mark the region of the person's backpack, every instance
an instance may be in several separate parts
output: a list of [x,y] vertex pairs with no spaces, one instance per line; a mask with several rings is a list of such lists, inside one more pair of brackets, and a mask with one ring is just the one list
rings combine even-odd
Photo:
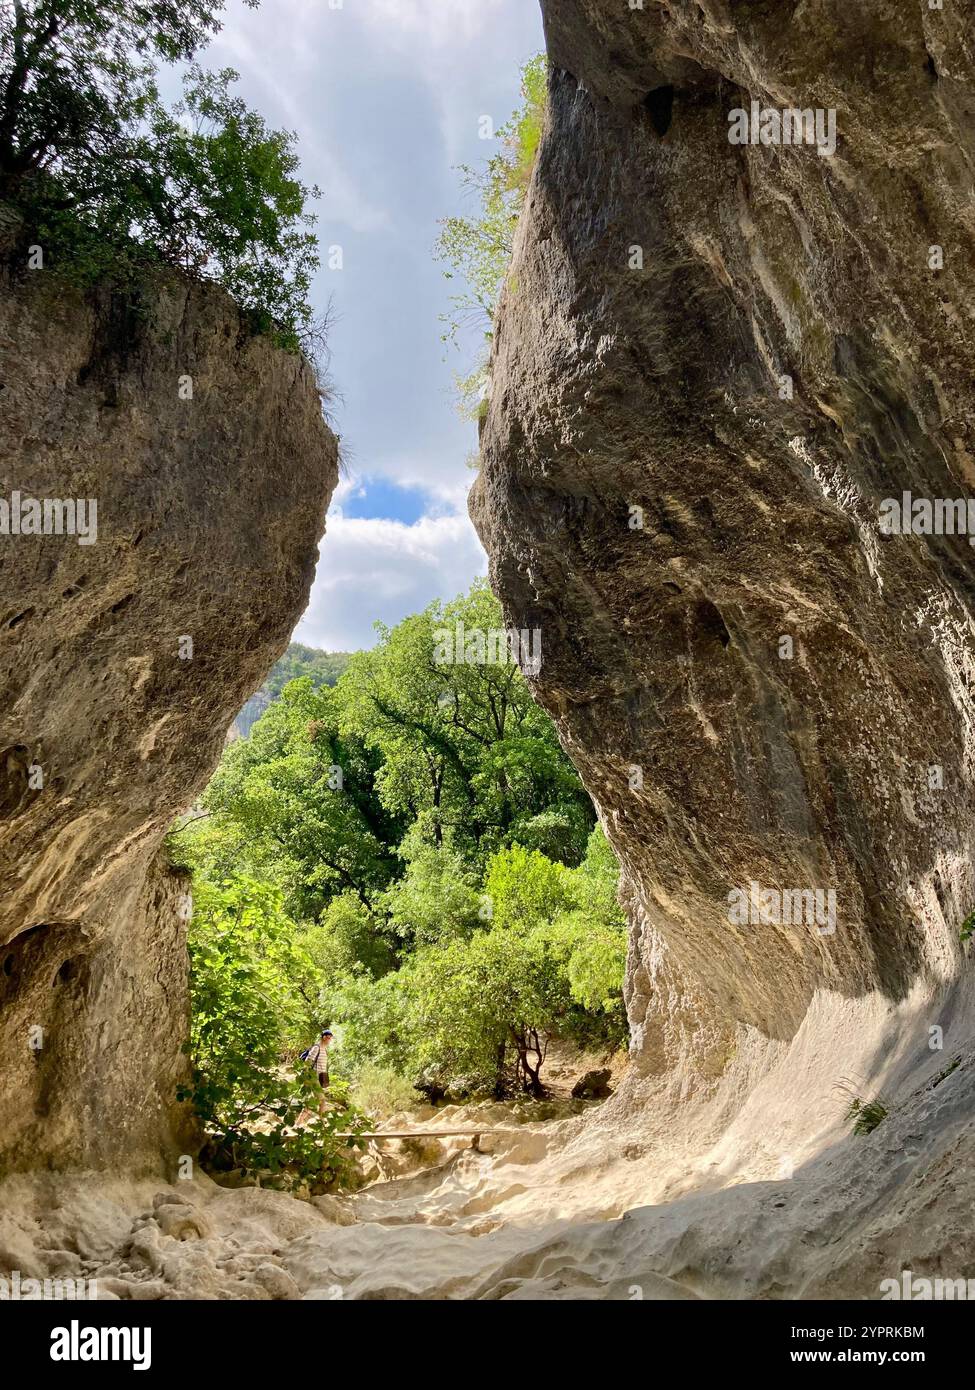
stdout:
[[311,1046],[303,1051],[299,1055],[299,1060],[303,1062],[307,1062],[313,1049],[316,1044],[312,1044]]

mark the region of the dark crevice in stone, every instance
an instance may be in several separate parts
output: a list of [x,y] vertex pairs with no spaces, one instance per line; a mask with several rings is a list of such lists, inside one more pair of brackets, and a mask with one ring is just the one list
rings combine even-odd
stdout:
[[52,982],[52,986],[55,987],[59,984],[66,983],[76,978],[79,972],[79,963],[78,959],[69,957],[62,962]]
[[671,84],[656,88],[648,93],[644,100],[644,105],[649,113],[652,125],[657,135],[661,137],[666,135],[672,123],[672,119],[674,96],[674,88]]
[[697,626],[706,636],[716,639],[723,647],[727,648],[731,640],[730,634],[724,621],[717,607],[709,600],[705,599],[699,603],[695,612],[695,618]]
[[28,790],[28,769],[30,762],[30,751],[27,746],[18,744],[9,747],[0,754],[0,818],[9,818],[16,814],[25,801]]

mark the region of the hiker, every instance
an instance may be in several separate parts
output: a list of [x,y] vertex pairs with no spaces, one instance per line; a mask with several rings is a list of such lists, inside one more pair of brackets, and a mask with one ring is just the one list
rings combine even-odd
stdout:
[[319,1115],[325,1115],[325,1092],[329,1085],[328,1057],[327,1050],[333,1040],[333,1033],[327,1029],[322,1031],[319,1041],[311,1046],[306,1052],[301,1054],[303,1059],[315,1068],[322,1093],[319,1102]]

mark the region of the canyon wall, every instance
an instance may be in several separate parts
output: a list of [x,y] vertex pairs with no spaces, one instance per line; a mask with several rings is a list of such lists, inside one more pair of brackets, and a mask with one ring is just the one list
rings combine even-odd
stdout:
[[0,283],[0,499],[62,499],[95,500],[97,534],[0,534],[0,1065],[4,1094],[0,1125],[0,1171],[82,1165],[129,1171],[166,1169],[193,1141],[192,1125],[175,1092],[185,1075],[187,882],[168,867],[159,846],[175,814],[190,805],[219,759],[228,725],[283,650],[306,601],[337,470],[337,444],[325,422],[309,364],[252,334],[222,290],[166,278],[135,301],[112,293],[72,294],[44,273],[14,268]]
[[[470,504],[509,623],[542,630],[542,671],[532,683],[596,801],[622,865],[633,927],[626,991],[637,1075],[660,1075],[682,1062],[685,1086],[709,1086],[726,1065],[742,1025],[777,1043],[794,1037],[817,989],[852,1000],[877,992],[895,1006],[919,979],[944,994],[965,970],[959,930],[975,904],[972,683],[975,556],[967,534],[886,534],[880,519],[885,498],[966,499],[975,484],[973,417],[975,7],[970,3],[857,6],[842,0],[764,2],[543,0],[551,69],[549,112],[496,328],[490,401],[482,431],[482,467]],[[819,112],[824,147],[730,140],[754,104]],[[751,901],[754,892],[834,891],[835,912],[809,922],[777,921],[783,898],[741,920],[737,888]]]

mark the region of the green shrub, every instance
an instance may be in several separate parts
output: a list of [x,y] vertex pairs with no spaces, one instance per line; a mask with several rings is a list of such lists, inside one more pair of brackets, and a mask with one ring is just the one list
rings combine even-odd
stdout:
[[[207,1142],[200,1156],[204,1169],[215,1174],[233,1172],[283,1190],[309,1189],[312,1195],[354,1185],[355,1153],[366,1148],[366,1141],[356,1138],[357,1133],[369,1129],[368,1118],[342,1101],[347,1092],[333,1083],[329,1089],[330,1105],[324,1116],[317,1113],[319,1086],[283,1082],[280,1095],[274,1100],[264,1098],[256,1109],[237,1103],[233,1110],[226,1109],[227,1096],[215,1092],[206,1078],[188,1094],[201,1116],[206,1119]],[[299,1128],[298,1121],[305,1109],[312,1111]]]
[[434,254],[446,265],[445,278],[462,282],[463,289],[451,297],[451,313],[442,316],[444,342],[458,345],[462,332],[479,325],[484,332],[485,350],[473,370],[455,380],[465,417],[480,418],[487,409],[484,393],[494,314],[511,259],[515,233],[535,159],[544,121],[547,79],[547,59],[543,53],[532,58],[522,70],[521,105],[498,132],[501,149],[481,170],[464,164],[459,170],[465,191],[473,196],[477,206],[474,215],[443,218]]
[[888,1109],[885,1103],[878,1099],[871,1101],[865,1101],[855,1098],[850,1104],[846,1117],[849,1122],[853,1122],[853,1135],[862,1136],[870,1133],[888,1116]]
[[870,1133],[881,1124],[888,1114],[890,1107],[887,1101],[880,1095],[869,1101],[863,1100],[857,1093],[853,1083],[844,1079],[834,1087],[847,1099],[845,1114],[845,1121],[853,1124],[853,1134],[861,1137]]
[[355,1080],[369,1064],[409,1077],[415,1065],[415,1039],[409,1000],[403,986],[403,972],[393,972],[377,980],[363,973],[351,974],[323,984],[320,996],[320,1015],[341,1024],[341,1045],[335,1063],[341,1074]]
[[391,1069],[367,1063],[359,1071],[352,1085],[351,1092],[357,1107],[368,1116],[378,1120],[385,1119],[392,1114],[414,1109],[421,1103],[421,1097],[409,1080]]
[[[319,1190],[351,1179],[354,1143],[335,1136],[363,1128],[363,1121],[352,1109],[337,1109],[297,1130],[296,1124],[303,1107],[317,1112],[321,1091],[309,1069],[301,1066],[293,1076],[282,1063],[287,1049],[300,1039],[311,1040],[319,1031],[301,985],[309,978],[310,963],[294,943],[295,929],[283,913],[280,889],[245,876],[224,886],[199,882],[189,936],[192,1021],[187,1049],[192,1065],[192,1083],[179,1092],[179,1100],[189,1100],[208,1137],[200,1160],[215,1171],[239,1170],[252,1177],[269,1172],[283,1187],[310,1184]],[[348,1091],[340,1085],[330,1089],[329,1100],[344,1105]]]

